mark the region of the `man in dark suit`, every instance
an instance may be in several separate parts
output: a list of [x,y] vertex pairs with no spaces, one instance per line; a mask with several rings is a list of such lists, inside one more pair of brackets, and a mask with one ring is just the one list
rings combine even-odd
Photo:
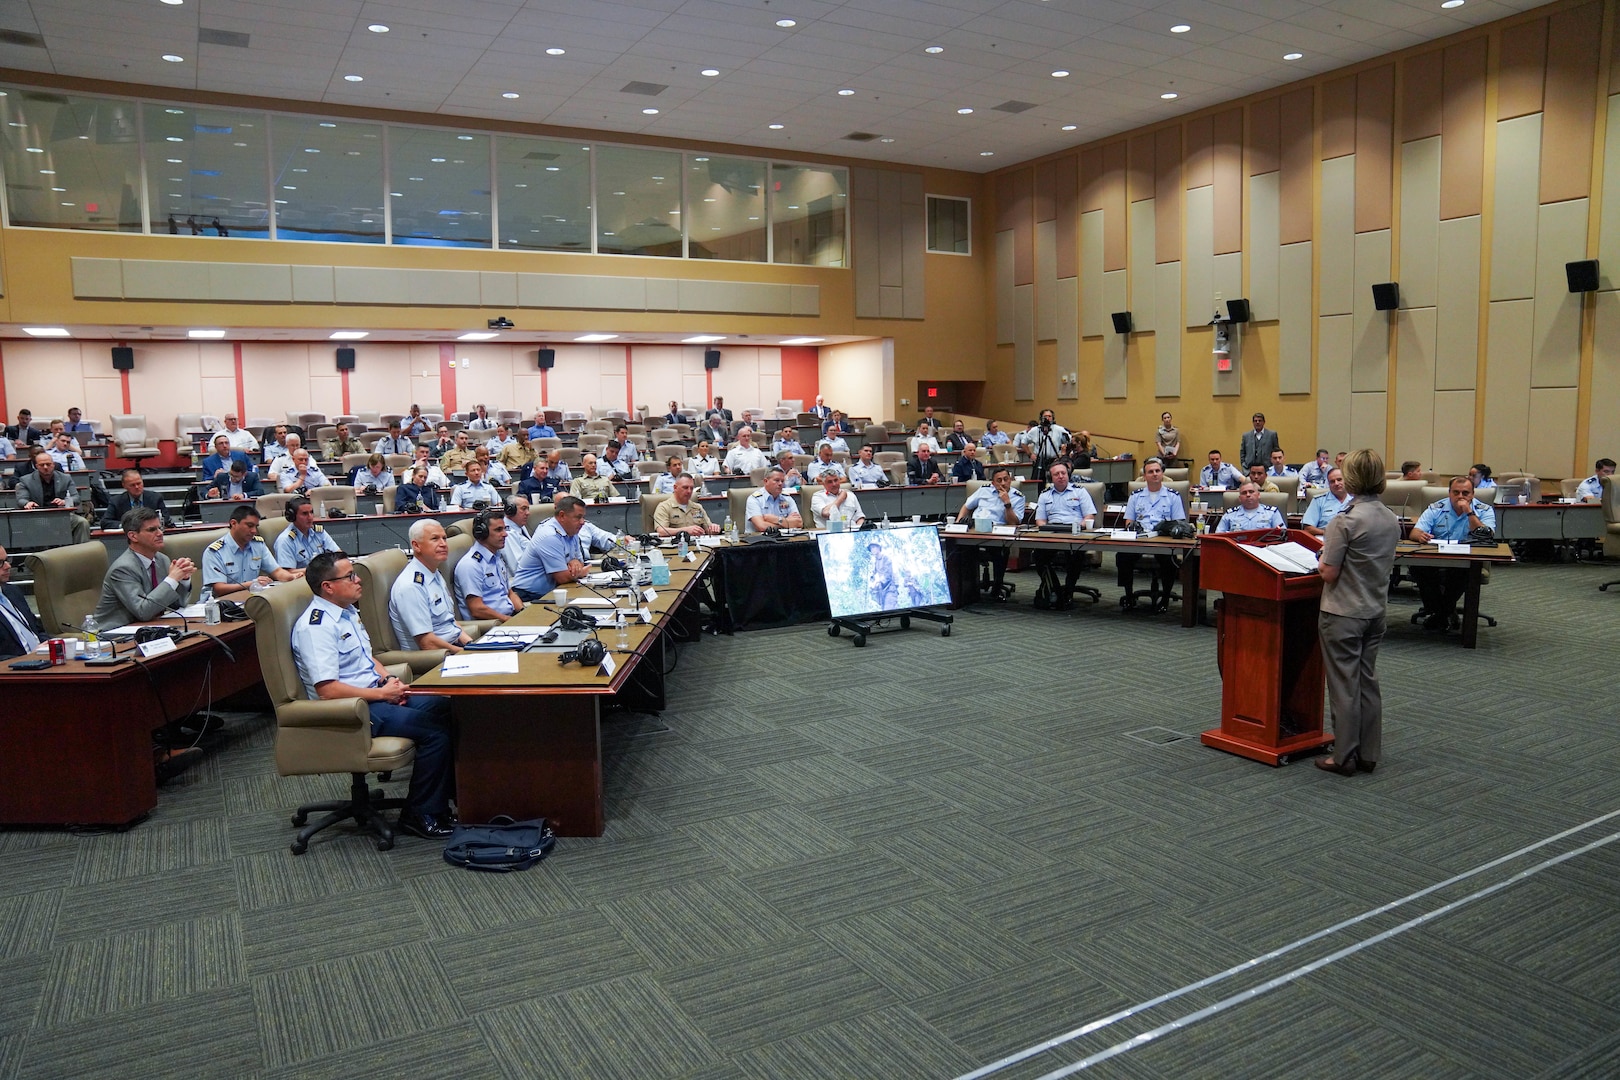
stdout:
[[211,499],[254,500],[265,493],[256,471],[243,462],[232,460],[228,469],[223,469],[215,474],[211,484],[205,480],[201,497]]
[[196,568],[190,559],[171,560],[163,551],[164,535],[160,516],[154,511],[143,506],[133,508],[125,514],[122,522],[128,549],[112,563],[104,580],[100,598],[94,613],[98,626],[104,630],[158,618],[166,611],[185,602],[189,595],[189,581]]
[[102,523],[103,528],[111,528],[120,522],[124,514],[136,506],[143,506],[158,513],[165,527],[173,527],[163,498],[155,492],[149,492],[144,489],[144,477],[138,468],[129,468],[124,470],[121,477],[122,491],[113,497],[104,513]]
[[19,409],[17,416],[17,424],[4,427],[4,435],[15,444],[20,453],[26,446],[32,446],[40,441],[41,433],[37,430],[31,427],[32,415],[30,409]]
[[222,471],[228,470],[234,461],[240,461],[245,469],[256,472],[245,451],[231,449],[227,435],[222,433],[214,437],[214,452],[204,459],[200,467],[202,477],[206,479],[213,478]]
[[1278,433],[1265,427],[1265,414],[1257,412],[1252,417],[1253,429],[1242,436],[1240,451],[1240,465],[1245,472],[1251,464],[1258,464],[1269,467],[1271,463],[1271,453],[1279,448]]
[[47,637],[38,617],[31,611],[21,589],[10,583],[12,562],[5,549],[0,546],[0,661],[27,655]]
[[663,418],[664,422],[668,425],[672,425],[686,422],[684,415],[680,410],[677,402],[673,400],[669,402],[669,410]]
[[724,420],[727,425],[731,424],[735,420],[731,410],[724,408],[722,396],[714,396],[712,408],[708,411],[710,416],[717,414]]
[[[77,489],[71,478],[57,470],[55,461],[45,449],[36,448],[33,452],[33,471],[17,480],[14,496],[19,509],[77,508],[80,504]],[[90,538],[88,522],[79,514],[69,515],[71,534],[74,543],[88,542]]]
[[809,411],[819,420],[824,422],[829,421],[832,415],[832,411],[829,407],[825,405],[823,396],[818,394],[812,407]]

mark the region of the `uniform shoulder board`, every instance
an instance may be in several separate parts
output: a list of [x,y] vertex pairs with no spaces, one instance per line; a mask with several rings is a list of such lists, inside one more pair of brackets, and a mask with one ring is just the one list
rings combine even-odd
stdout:
[[258,544],[262,545],[264,542],[260,536],[256,535],[251,538],[250,543],[254,544]]
[[310,625],[319,625],[322,621],[325,613],[323,609],[315,608],[311,612],[308,621]]
[[225,544],[225,540],[222,538],[209,545],[208,550],[219,551],[223,551]]
[[314,532],[324,532],[324,527],[320,524],[316,524],[312,527]]
[[423,572],[421,570],[414,572],[414,583],[420,585],[425,584],[425,577]]
[[483,556],[481,552],[475,551],[471,554],[473,559],[478,562],[483,562]]

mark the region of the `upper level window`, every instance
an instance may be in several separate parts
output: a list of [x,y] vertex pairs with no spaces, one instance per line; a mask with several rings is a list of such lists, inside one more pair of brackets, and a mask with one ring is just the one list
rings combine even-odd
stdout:
[[965,198],[928,195],[926,208],[927,222],[926,250],[931,253],[971,255],[971,200]]
[[73,96],[43,91],[7,90],[0,100],[0,115],[3,119],[3,161],[11,224],[50,228],[134,232],[142,232],[138,106],[134,102]]

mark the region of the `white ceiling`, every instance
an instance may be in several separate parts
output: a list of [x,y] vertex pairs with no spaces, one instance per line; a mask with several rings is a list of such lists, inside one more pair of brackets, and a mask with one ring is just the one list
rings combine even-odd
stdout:
[[[1438,0],[601,0],[188,0],[173,6],[154,0],[0,0],[0,30],[41,35],[44,47],[0,42],[0,67],[205,91],[416,111],[450,117],[486,118],[661,136],[693,143],[744,144],[789,154],[824,154],[985,171],[1250,94],[1539,6],[1538,0],[1474,0],[1445,11]],[[201,30],[247,34],[248,47],[198,43]],[[668,86],[653,97],[622,92],[632,80]],[[1036,106],[1016,115],[992,109],[1009,100]],[[895,140],[859,143],[843,137],[859,130]]]
[[[415,329],[369,329],[364,340],[329,340],[330,330],[301,328],[234,326],[227,331],[226,341],[300,342],[332,347],[387,343],[456,343],[459,335],[482,327]],[[160,342],[189,340],[187,326],[135,326],[112,324],[64,324],[75,342]],[[482,344],[536,347],[573,344],[586,330],[547,330],[539,313],[514,311],[517,329],[503,331]],[[715,341],[691,343],[714,348],[745,347],[776,347],[786,342],[833,345],[872,339],[856,335],[829,335],[811,338],[790,334],[732,334],[714,334]],[[680,344],[704,331],[615,331],[611,314],[604,314],[597,333],[614,333],[611,345]],[[25,333],[21,324],[0,324],[0,339],[41,340]]]

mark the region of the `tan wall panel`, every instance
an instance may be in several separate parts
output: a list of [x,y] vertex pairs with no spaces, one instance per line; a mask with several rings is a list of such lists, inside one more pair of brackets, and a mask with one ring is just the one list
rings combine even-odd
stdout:
[[1056,161],[1048,161],[1037,164],[1034,169],[1034,184],[1033,207],[1034,219],[1037,224],[1054,220],[1056,215],[1055,194],[1057,169],[1058,165]]
[[1319,305],[1318,314],[1325,315],[1349,314],[1353,309],[1355,274],[1354,245],[1354,209],[1356,160],[1354,155],[1346,155],[1321,163],[1321,233],[1318,242],[1320,264]]
[[[1108,398],[1126,398],[1128,389],[1126,352],[1130,336],[1114,333],[1111,324],[1105,333],[1103,341],[1103,397]],[[1109,311],[1125,310],[1127,299],[1127,271],[1115,270],[1104,274],[1104,297]]]
[[[223,416],[223,412],[205,408],[201,386],[201,365],[198,347],[189,343],[166,343],[161,347],[140,349],[135,370],[130,373],[131,413],[147,415],[149,430],[166,437],[175,435],[174,418],[180,412],[207,412]],[[109,355],[105,347],[87,344],[85,351],[93,356],[88,369],[98,377],[104,371],[110,372],[110,360],[102,361]],[[44,414],[65,410],[65,403],[41,409],[37,402],[34,407]],[[236,411],[234,385],[227,404],[229,412]],[[256,408],[252,415],[280,416],[280,412],[259,412]]]
[[[1606,290],[1620,288],[1620,94],[1609,96],[1606,106],[1606,135],[1604,144],[1602,193],[1598,255],[1600,270],[1600,288]],[[1615,68],[1620,71],[1620,64],[1615,64]]]
[[1620,296],[1611,290],[1595,295],[1595,326],[1592,373],[1588,405],[1589,413],[1588,458],[1595,460],[1599,456],[1620,457],[1613,452],[1620,447]]
[[1035,308],[1035,293],[1033,285],[1017,285],[1015,290],[1014,384],[1016,396],[1021,400],[1034,397],[1034,386],[1035,334],[1034,330]]
[[1542,117],[1539,113],[1499,122],[1497,128],[1494,206],[1492,228],[1490,297],[1492,301],[1525,298],[1535,295],[1535,246],[1538,229],[1539,187],[1539,159]]
[[1402,307],[1430,307],[1437,303],[1441,137],[1433,136],[1402,144],[1400,257],[1398,279]]
[[[851,224],[854,313],[857,318],[878,318],[881,313],[881,258],[882,248],[880,224],[884,216],[877,197],[878,189],[876,170],[855,167],[851,172]],[[1001,262],[998,245],[997,273],[1011,274],[1011,220],[1013,209],[1006,176],[996,181],[996,219],[999,231],[1007,233],[1008,241],[1005,265]],[[520,299],[524,296],[530,275],[520,274],[518,284]]]
[[1213,118],[1212,186],[1214,193],[1214,253],[1221,254],[1242,251],[1243,242],[1243,110],[1239,108],[1216,114]]
[[1104,266],[1107,271],[1126,270],[1127,256],[1126,142],[1120,141],[1103,147],[1102,206],[1104,213]]
[[1575,436],[1578,407],[1578,392],[1574,387],[1564,388],[1534,388],[1529,392],[1530,412],[1535,421],[1529,426],[1525,469],[1538,477],[1561,478],[1587,475],[1582,463],[1575,462]]
[[1278,255],[1279,276],[1278,303],[1279,334],[1278,389],[1279,394],[1305,394],[1311,392],[1313,375],[1312,352],[1312,241],[1303,241],[1281,246]]
[[1155,354],[1154,375],[1155,395],[1159,397],[1179,397],[1181,384],[1181,363],[1182,323],[1180,301],[1182,295],[1181,266],[1179,262],[1158,263],[1154,269],[1156,281],[1156,293],[1159,298],[1154,344]]
[[1147,199],[1130,204],[1130,306],[1135,326],[1142,330],[1152,330],[1158,325],[1155,280],[1155,199]]
[[[870,416],[878,420],[893,407],[883,397],[880,373],[884,365],[884,347],[881,341],[872,340],[821,346],[818,350],[819,389],[829,402],[838,402],[838,406],[853,416]],[[694,377],[701,397],[703,382],[701,371],[690,377],[686,374],[683,366],[683,380]],[[679,396],[682,401],[694,400],[683,395]]]
[[1389,281],[1392,237],[1388,230],[1378,230],[1355,235],[1354,336],[1352,363],[1352,389],[1357,392],[1387,391],[1388,387],[1390,313],[1375,310],[1371,284]]
[[207,299],[219,302],[286,303],[292,300],[291,274],[289,266],[273,264],[209,263],[208,268],[209,286]]
[[1037,221],[1035,229],[1036,277],[1036,341],[1054,340],[1057,336],[1056,265],[1056,220]]
[[1481,214],[1483,198],[1486,71],[1489,41],[1483,36],[1447,47],[1444,52],[1444,98],[1442,104],[1442,171],[1441,218],[1447,219]]
[[1240,251],[1214,255],[1211,265],[1211,312],[1224,306],[1220,302],[1243,296],[1242,283],[1243,256]]
[[1103,333],[1105,320],[1103,289],[1103,251],[1104,213],[1101,209],[1082,213],[1080,219],[1081,244],[1080,244],[1081,337],[1093,337]]
[[[512,347],[499,345],[481,345],[461,343],[457,348],[457,357],[470,360],[470,365],[457,371],[457,388],[458,402],[465,410],[483,402],[493,414],[499,409],[514,407]],[[351,378],[351,398],[354,385]]]
[[123,260],[107,258],[72,257],[70,261],[72,289],[74,297],[84,299],[121,299],[123,295]]
[[[234,385],[235,377],[235,349],[232,343],[225,341],[198,341],[196,345],[199,358],[199,371],[204,378],[213,377],[230,379]],[[98,356],[105,355],[105,351],[97,345],[94,350]],[[246,417],[242,417],[242,422],[246,424]]]
[[1249,107],[1248,172],[1250,176],[1274,172],[1280,167],[1281,155],[1281,137],[1280,98],[1272,97],[1253,102]]
[[1394,64],[1389,64],[1361,72],[1357,78],[1356,161],[1356,232],[1363,232],[1390,228],[1392,224],[1392,155],[1394,104]]
[[329,266],[295,266],[291,268],[294,302],[327,304],[335,302],[336,290],[334,268]]
[[1103,156],[1101,147],[1092,147],[1081,152],[1079,156],[1080,167],[1079,172],[1080,210],[1081,214],[1102,209],[1102,190],[1101,179],[1103,171]]
[[1034,278],[1033,226],[1033,169],[1021,169],[1012,174],[1011,185],[1014,201],[1014,211],[1012,219],[1014,237],[1013,268],[1015,285],[1032,285]]
[[1473,216],[1441,221],[1438,234],[1438,264],[1445,269],[1437,278],[1436,390],[1474,390],[1477,381],[1481,234],[1481,217]]
[[[409,346],[402,343],[361,344],[357,346],[356,367],[350,375],[350,398],[355,410],[375,408],[381,411],[403,411],[403,404],[397,408],[390,403],[409,401],[411,368]],[[531,407],[533,403],[526,402],[519,406],[510,401],[502,401],[502,407]]]
[[1406,58],[1402,67],[1401,113],[1400,136],[1403,142],[1435,136],[1441,133],[1441,104],[1443,96],[1444,55],[1441,49]]
[[1154,198],[1156,180],[1155,159],[1156,135],[1149,133],[1136,136],[1129,140],[1128,155],[1127,196],[1132,203]]
[[1356,149],[1356,80],[1353,75],[1323,83],[1321,87],[1322,100],[1321,153],[1323,161],[1354,153]]
[[1502,34],[1497,81],[1497,121],[1505,120],[1538,112],[1542,109],[1546,64],[1548,22],[1544,18],[1516,25]]
[[1397,336],[1395,391],[1395,433],[1392,445],[1392,462],[1413,459],[1427,463],[1433,459],[1434,429],[1434,354],[1437,326],[1436,311],[1432,306],[1400,311],[1396,319]]
[[[1080,338],[1079,329],[1080,301],[1079,279],[1074,277],[1060,279],[1057,283],[1058,320],[1055,355],[1057,368],[1060,379],[1065,374],[1078,377]],[[1076,381],[1066,385],[1059,384],[1059,398],[1072,399],[1078,396],[1078,387]]]
[[995,339],[997,344],[1011,344],[1014,334],[1012,254],[1013,240],[1012,230],[1000,230],[995,235],[995,253],[993,273],[996,310]]
[[[879,285],[879,317],[887,319],[896,319],[904,317],[904,288],[899,285],[890,286],[886,285]],[[1015,250],[1017,243],[1015,232]]]
[[1593,2],[1555,13],[1550,17],[1546,76],[1540,197],[1542,203],[1589,197],[1591,193],[1592,136],[1596,113],[1595,85],[1597,80],[1603,14],[1601,3]]
[[243,347],[243,382],[244,398],[253,414],[264,416],[280,416],[289,411],[325,411],[329,416],[336,412],[312,400],[308,346],[301,344],[283,344],[264,342],[244,342]]
[[[1018,172],[1009,172],[998,175],[994,182],[995,206],[996,214],[995,219],[997,231],[1009,231],[1015,228],[1018,215],[1022,212],[1019,199]],[[861,198],[860,189],[855,183],[856,176],[874,175],[872,200],[876,200],[875,170],[857,168],[851,171],[852,198]]]
[[1249,233],[1247,249],[1249,253],[1249,282],[1247,296],[1251,304],[1253,318],[1258,321],[1278,319],[1279,301],[1279,244],[1278,237],[1279,215],[1279,173],[1272,172],[1250,177],[1249,182]]
[[1426,467],[1454,475],[1463,475],[1474,460],[1475,391],[1469,390],[1436,391],[1434,395],[1434,411],[1432,460],[1425,459]]
[[482,305],[497,307],[515,307],[517,303],[517,274],[513,272],[494,272],[484,271],[479,273],[480,281],[480,298]]
[[1351,448],[1373,448],[1388,460],[1387,445],[1387,393],[1379,391],[1351,393],[1350,413],[1351,411],[1349,442]]
[[1525,463],[1529,409],[1530,370],[1534,323],[1533,301],[1526,299],[1492,302],[1489,307],[1486,348],[1486,375],[1483,437],[1482,444],[1483,458],[1497,471],[1521,470]]
[[1182,128],[1177,125],[1155,132],[1155,202],[1156,224],[1155,257],[1159,263],[1180,261],[1182,252],[1182,210],[1183,188],[1181,163],[1182,153]]
[[[601,404],[601,385],[600,346],[586,344],[562,344],[555,346],[557,353],[556,364],[548,376],[548,397],[551,407],[588,411],[591,406]],[[682,402],[696,403],[702,400],[702,391],[695,396],[682,395]],[[745,402],[735,402],[730,404],[734,410],[749,407]],[[726,392],[716,381],[716,392],[725,397]],[[723,355],[721,371],[727,368],[727,360]],[[419,361],[416,366],[419,370],[422,365]]]
[[1568,292],[1564,263],[1585,258],[1588,200],[1583,198],[1540,207],[1536,257],[1535,328],[1531,374],[1532,388],[1575,387],[1579,376],[1582,296]]
[[1281,119],[1280,182],[1279,206],[1280,210],[1279,240],[1285,245],[1313,239],[1314,185],[1315,152],[1313,147],[1315,92],[1313,86],[1282,95],[1279,102]]
[[1187,191],[1185,197],[1186,237],[1184,247],[1183,273],[1185,284],[1184,317],[1187,326],[1202,326],[1208,323],[1213,303],[1213,189],[1205,186]]
[[1317,426],[1317,445],[1333,450],[1350,449],[1351,358],[1353,334],[1352,317],[1348,314],[1323,316],[1318,319],[1318,360],[1316,376]]
[[155,299],[193,300],[209,297],[209,267],[207,263],[125,259],[123,274],[123,294],[125,299]]
[[1211,117],[1205,116],[1186,121],[1185,127],[1185,171],[1184,180],[1186,188],[1191,189],[1210,185],[1213,180],[1213,122]]
[[[645,404],[661,414],[671,399],[681,402],[683,389],[683,353],[686,346],[674,345],[650,345],[638,344],[633,349],[631,357],[632,380],[635,394],[639,404]],[[835,397],[822,384],[822,391],[830,401],[838,401],[840,408],[848,408],[846,399],[841,396]],[[519,379],[514,378],[514,392],[522,396],[524,390],[518,385]],[[525,396],[518,407],[527,408],[532,407]],[[534,389],[529,395],[538,400],[538,389]],[[529,365],[517,365],[517,371]]]
[[1078,236],[1079,190],[1078,157],[1073,155],[1057,159],[1058,168],[1054,188],[1057,254],[1056,261],[1056,274],[1059,279],[1076,277],[1079,271]]

